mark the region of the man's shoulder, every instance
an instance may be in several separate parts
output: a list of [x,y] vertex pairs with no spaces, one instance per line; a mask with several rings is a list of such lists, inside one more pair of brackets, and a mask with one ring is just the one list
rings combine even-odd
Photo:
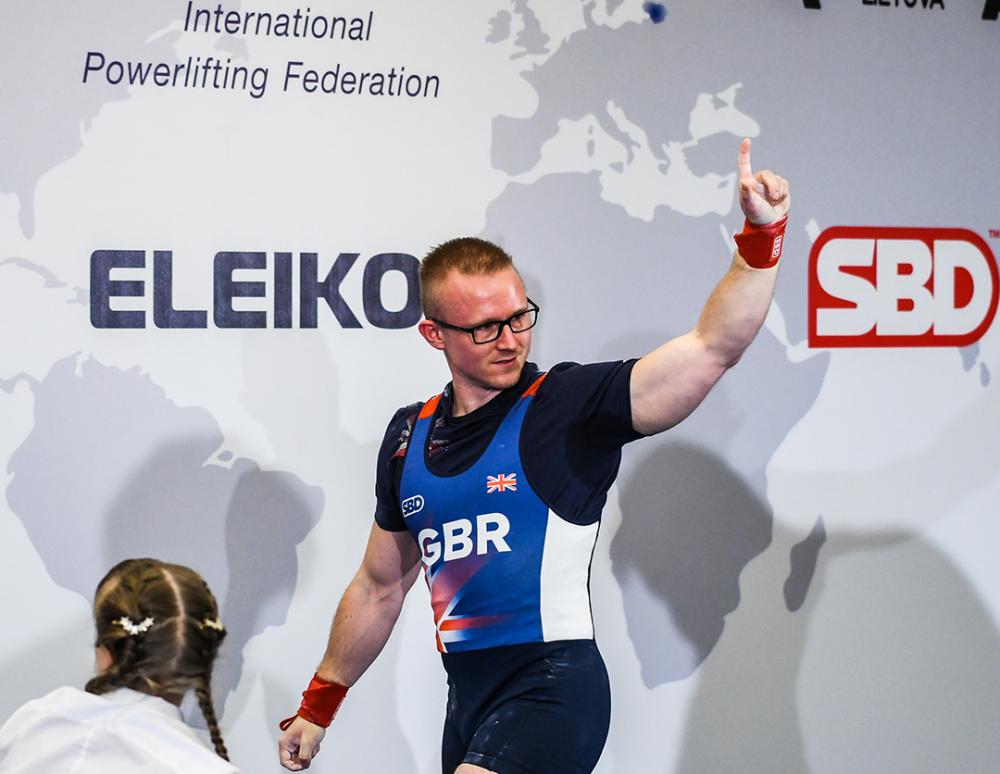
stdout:
[[380,457],[386,460],[390,460],[397,457],[404,457],[417,415],[425,401],[420,401],[398,408],[393,414],[387,426],[383,441]]
[[588,363],[581,363],[573,361],[563,361],[551,367],[546,373],[546,378],[538,390],[540,394],[558,389],[578,389],[582,386],[589,385],[595,386],[622,379],[627,380],[637,359],[629,359]]
[[386,427],[391,428],[405,422],[418,413],[426,401],[419,401],[397,408]]
[[552,367],[537,391],[537,400],[530,410],[527,423],[533,436],[559,434],[572,426],[588,428],[587,437],[592,439],[610,434],[615,446],[634,440],[631,415],[631,372],[636,360],[619,360],[594,363],[561,362]]

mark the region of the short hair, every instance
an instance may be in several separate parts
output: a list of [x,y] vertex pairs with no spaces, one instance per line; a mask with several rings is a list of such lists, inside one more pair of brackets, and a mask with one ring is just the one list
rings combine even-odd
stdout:
[[485,275],[492,274],[511,268],[517,270],[510,255],[497,245],[484,239],[473,237],[459,237],[447,241],[433,248],[422,260],[419,270],[421,303],[425,318],[437,313],[435,291],[438,284],[452,271],[470,275]]
[[181,695],[193,688],[217,754],[228,761],[228,753],[222,738],[211,696],[211,671],[226,632],[220,621],[218,603],[203,578],[190,568],[149,558],[126,559],[113,567],[99,583],[95,595],[94,613],[97,632],[96,644],[105,647],[113,658],[110,668],[86,683],[86,692],[101,694],[123,687],[162,697]]

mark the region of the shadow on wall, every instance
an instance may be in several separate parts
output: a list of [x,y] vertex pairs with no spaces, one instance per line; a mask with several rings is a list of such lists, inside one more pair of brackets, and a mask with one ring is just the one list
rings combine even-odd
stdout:
[[[994,772],[1000,755],[1000,702],[1000,637],[993,617],[961,568],[920,532],[857,529],[867,514],[874,524],[906,521],[918,529],[940,523],[944,534],[963,539],[962,556],[994,530],[995,515],[985,508],[943,521],[960,503],[996,483],[996,456],[988,453],[997,439],[995,396],[988,389],[922,448],[888,465],[862,471],[815,471],[796,483],[818,503],[827,503],[854,527],[837,529],[833,518],[828,539],[821,519],[805,541],[778,523],[771,548],[744,574],[741,607],[729,618],[727,634],[699,672],[698,690],[691,707],[678,771],[687,774],[706,771],[883,772]],[[807,594],[802,593],[808,571],[816,570]]]
[[[309,538],[309,550],[303,552],[301,577],[322,588],[321,605],[307,612],[320,625],[312,627],[307,639],[291,620],[285,632],[268,634],[268,660],[257,659],[253,676],[263,690],[266,725],[254,733],[267,742],[244,752],[247,771],[253,770],[262,754],[273,755],[277,721],[293,712],[313,668],[325,649],[327,628],[342,592],[360,564],[373,520],[374,503],[371,486],[361,482],[374,479],[376,458],[384,427],[372,428],[377,441],[359,442],[346,430],[340,401],[345,391],[341,371],[349,361],[321,337],[242,337],[243,386],[240,402],[265,431],[278,459],[294,461],[295,470],[323,487],[327,495],[321,523]],[[401,696],[409,686],[400,663],[402,639],[396,631],[349,699],[351,710],[341,713],[327,734],[323,752],[312,769],[345,771],[416,772],[421,769],[400,721]],[[246,563],[248,572],[255,572],[254,551],[247,551],[247,544],[269,550],[265,537],[246,535],[242,515],[261,494],[248,487],[233,500],[227,525],[227,550],[231,562]],[[233,614],[252,621],[254,598],[248,595],[246,614],[234,609]],[[294,543],[290,559],[274,556],[270,559],[293,567]],[[282,645],[296,639],[294,657]],[[298,614],[301,623],[303,591],[299,589]],[[443,707],[427,706],[426,711],[443,714]],[[385,408],[384,422],[388,422],[394,406]],[[229,704],[228,710],[239,714],[242,708]],[[427,640],[428,655],[433,654],[433,641]],[[390,369],[392,361],[387,359],[379,368]],[[239,692],[248,699],[251,692]]]
[[[317,524],[324,509],[324,491],[287,472],[263,470],[253,461],[220,449],[225,438],[213,414],[201,407],[178,407],[150,377],[136,369],[124,370],[74,356],[58,362],[41,382],[30,381],[35,401],[34,428],[11,458],[7,498],[54,581],[90,602],[98,579],[115,563],[126,557],[151,556],[191,566],[204,576],[219,600],[228,632],[214,675],[214,698],[219,713],[242,677],[244,646],[268,627],[284,625],[299,576],[298,547]],[[292,379],[301,372],[302,355],[327,378],[310,391],[308,435],[322,439],[317,448],[308,440],[307,454],[324,458],[316,466],[363,454],[373,467],[376,448],[359,449],[340,428],[336,396],[336,372],[331,355],[316,343],[307,353],[282,351],[282,342],[273,343],[266,361],[280,377],[261,376],[254,384],[268,396],[277,379]],[[367,716],[358,712],[351,755],[373,761],[374,770],[416,771],[412,753],[393,712],[378,725],[378,750],[373,729],[363,727]],[[277,675],[262,675],[267,705],[266,746],[270,751],[278,734],[272,723],[293,709],[311,665],[276,666],[285,682],[277,688]],[[362,512],[340,497],[337,510],[326,512],[327,519],[349,514],[351,522],[330,530],[339,537],[370,529],[370,493],[356,493],[366,501]],[[382,702],[401,685],[391,652],[365,683]],[[332,575],[347,562],[356,567],[362,555],[341,556],[339,546],[364,546],[363,534],[357,540],[339,541],[321,557]],[[38,674],[37,654],[51,651],[42,643],[10,667],[26,674]],[[303,433],[301,414],[282,424],[289,428],[283,443]],[[329,609],[316,612],[328,620],[337,601],[331,593]],[[28,684],[17,703],[38,695]],[[318,658],[324,643],[316,641],[312,649]],[[188,720],[203,723],[197,709]],[[304,408],[300,400],[289,411]]]
[[697,669],[698,680],[677,761],[649,771],[694,774],[705,772],[886,772],[993,771],[1000,754],[1000,707],[994,699],[1000,689],[1000,639],[990,615],[960,571],[935,547],[905,532],[880,532],[828,535],[822,517],[806,537],[777,524],[772,538],[771,512],[720,459],[689,443],[673,442],[638,460],[620,488],[621,526],[609,545],[613,572],[621,585],[629,636],[640,662],[643,682],[649,688],[688,677]]
[[690,443],[681,441],[665,443],[632,467],[631,474],[620,484],[621,526],[610,544],[612,570],[622,588],[629,633],[640,662],[643,682],[648,688],[688,677],[704,660],[723,634],[724,617],[740,604],[739,576],[749,561],[767,547],[771,539],[771,512],[721,459]]
[[267,626],[283,624],[298,575],[296,548],[318,521],[323,507],[323,492],[288,473],[261,470],[255,462],[218,450],[225,439],[212,413],[200,407],[179,407],[165,397],[164,390],[137,369],[124,370],[74,356],[57,362],[43,381],[31,383],[35,401],[35,427],[11,458],[7,496],[54,581],[91,602],[98,579],[114,564],[127,557],[150,556],[191,566],[205,577],[219,600],[229,632],[216,673],[215,692],[220,708],[238,681],[245,642]]
[[700,672],[675,773],[694,774],[707,771],[774,772],[983,772],[994,771],[1000,754],[1000,707],[995,698],[1000,688],[1000,641],[994,622],[961,572],[934,546],[905,532],[836,535],[824,545],[811,589],[800,611],[791,615],[781,602],[782,571],[789,569],[785,557],[796,550],[795,537],[780,527],[763,569],[741,607],[739,620]]
[[196,568],[217,595],[228,632],[214,674],[213,693],[220,709],[240,680],[244,645],[268,626],[283,625],[298,577],[296,548],[317,522],[323,507],[323,493],[316,487],[307,486],[291,474],[261,470],[254,462],[240,457],[228,468],[220,464],[200,464],[207,457],[203,439],[174,440],[155,449],[133,474],[111,504],[103,531],[105,564],[111,566],[122,558],[147,555]]

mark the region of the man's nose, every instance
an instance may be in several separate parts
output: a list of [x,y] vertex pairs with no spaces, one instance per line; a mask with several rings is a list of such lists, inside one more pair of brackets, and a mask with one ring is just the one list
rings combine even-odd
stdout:
[[514,333],[509,324],[505,324],[502,328],[499,336],[497,340],[497,347],[501,349],[510,350],[518,348],[519,343],[515,333]]

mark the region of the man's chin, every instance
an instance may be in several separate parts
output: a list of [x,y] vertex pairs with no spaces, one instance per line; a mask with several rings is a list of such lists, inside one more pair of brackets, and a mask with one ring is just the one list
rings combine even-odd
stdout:
[[500,390],[507,389],[516,385],[520,379],[524,365],[521,361],[504,367],[497,373],[491,374],[488,385],[491,389]]

